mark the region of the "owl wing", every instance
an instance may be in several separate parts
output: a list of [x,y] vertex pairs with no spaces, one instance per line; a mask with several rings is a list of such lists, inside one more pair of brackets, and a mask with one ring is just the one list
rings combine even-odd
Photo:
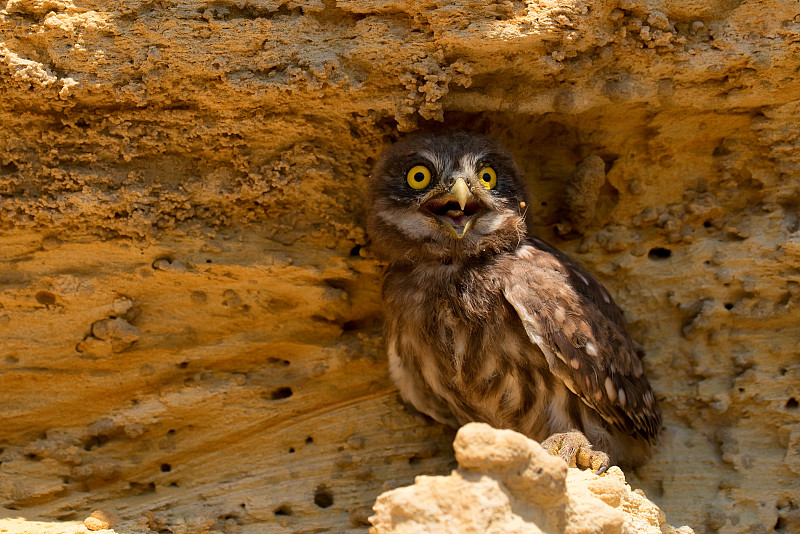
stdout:
[[543,241],[533,238],[516,251],[516,258],[510,264],[510,274],[504,285],[504,295],[519,316],[530,340],[542,350],[553,374],[609,423],[629,434],[654,442],[661,426],[660,412],[632,340],[628,336],[622,314],[600,282],[575,261]]

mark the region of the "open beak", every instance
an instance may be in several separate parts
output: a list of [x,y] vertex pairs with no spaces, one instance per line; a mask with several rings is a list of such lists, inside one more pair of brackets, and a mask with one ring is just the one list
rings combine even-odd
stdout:
[[471,192],[464,179],[459,178],[447,192],[426,202],[422,207],[441,224],[442,228],[454,237],[461,240],[471,226],[474,220],[483,210],[484,206]]

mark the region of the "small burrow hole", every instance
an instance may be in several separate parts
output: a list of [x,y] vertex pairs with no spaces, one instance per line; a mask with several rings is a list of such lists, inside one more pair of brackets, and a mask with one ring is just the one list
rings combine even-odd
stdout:
[[171,465],[167,463],[162,463],[164,464],[161,464],[160,468],[162,472],[170,472],[171,470]]
[[88,452],[103,446],[110,441],[110,437],[103,435],[96,435],[98,436],[93,436],[88,439],[84,446],[84,450]]
[[314,443],[314,441],[313,437],[310,436],[306,438],[305,442],[307,445],[310,444]]
[[147,483],[131,482],[129,484],[129,493],[134,496],[150,494],[154,493],[156,488],[155,483],[151,482]]
[[334,497],[331,491],[328,489],[326,485],[322,484],[315,489],[314,496],[314,502],[318,507],[323,508],[328,508],[334,504]]
[[190,363],[185,361],[178,364],[177,367],[181,369],[186,369],[188,366],[189,364]]
[[787,399],[786,405],[785,405],[787,409],[794,410],[798,408],[798,402],[794,397]]
[[704,227],[706,228],[710,228],[712,225],[710,221],[705,221],[703,224]]
[[350,256],[358,256],[360,255],[360,251],[362,247],[361,245],[355,245],[350,251]]
[[5,164],[0,165],[0,169],[4,171],[4,172],[11,173],[15,172],[19,170],[19,168],[14,162],[10,162]]
[[36,292],[35,296],[35,300],[39,303],[46,306],[50,306],[55,304],[56,300],[56,295],[48,291],[43,291]]
[[274,513],[275,516],[292,516],[293,514],[292,510],[290,506],[284,504],[275,509],[273,513]]
[[732,310],[734,306],[734,304],[732,303],[725,303],[724,306],[725,309],[728,310]]
[[656,247],[651,249],[648,253],[648,257],[652,260],[657,260],[668,259],[671,255],[671,250],[661,247]]
[[280,387],[270,392],[269,397],[271,400],[275,400],[284,399],[292,396],[293,392],[290,387]]
[[361,321],[353,320],[349,321],[346,321],[342,326],[342,330],[345,332],[349,332],[357,330],[361,327],[362,323]]
[[295,450],[292,446],[292,448],[289,448],[288,452],[291,454],[295,452]]

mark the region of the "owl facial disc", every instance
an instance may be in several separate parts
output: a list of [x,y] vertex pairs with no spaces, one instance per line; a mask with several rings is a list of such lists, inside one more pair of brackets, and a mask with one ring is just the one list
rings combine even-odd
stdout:
[[444,230],[453,237],[461,240],[475,220],[484,210],[484,206],[471,192],[463,178],[458,178],[449,191],[430,200],[421,207],[436,219]]

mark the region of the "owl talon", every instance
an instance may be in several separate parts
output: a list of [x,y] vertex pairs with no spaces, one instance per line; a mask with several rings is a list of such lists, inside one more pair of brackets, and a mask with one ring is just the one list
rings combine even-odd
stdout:
[[571,467],[576,467],[582,469],[591,469],[598,475],[605,473],[611,465],[609,456],[603,452],[594,450],[590,442],[580,431],[574,430],[568,432],[554,434],[542,442],[542,446],[552,454],[560,457]]

